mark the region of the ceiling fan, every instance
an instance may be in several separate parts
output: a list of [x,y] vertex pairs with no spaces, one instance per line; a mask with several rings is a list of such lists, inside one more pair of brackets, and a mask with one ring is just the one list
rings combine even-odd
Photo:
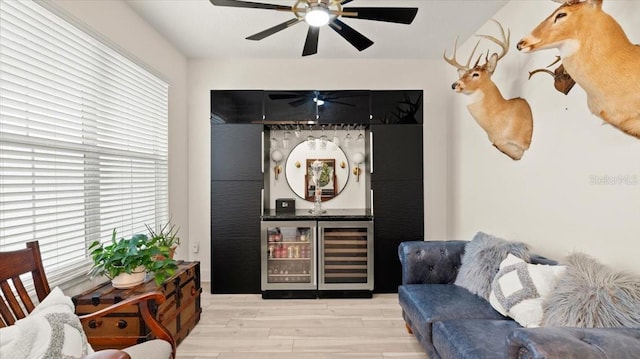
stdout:
[[321,27],[327,25],[360,51],[370,47],[374,42],[340,20],[338,17],[351,18],[407,24],[411,24],[417,13],[418,8],[386,7],[350,7],[346,8],[342,6],[354,0],[296,0],[292,6],[234,0],[209,0],[213,5],[220,6],[264,9],[288,12],[292,12],[295,17],[287,21],[245,38],[251,40],[261,40],[278,32],[304,21],[309,25],[302,56],[317,54],[319,31]]
[[271,100],[289,100],[288,104],[292,107],[299,107],[309,103],[313,103],[317,106],[321,106],[327,103],[356,107],[356,105],[352,103],[343,101],[342,100],[352,97],[357,97],[362,96],[362,92],[342,91],[315,91],[300,91],[288,92],[272,93],[268,95]]

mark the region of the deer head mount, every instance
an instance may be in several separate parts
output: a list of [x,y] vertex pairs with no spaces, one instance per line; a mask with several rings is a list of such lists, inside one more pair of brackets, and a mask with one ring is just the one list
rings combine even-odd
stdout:
[[485,62],[480,65],[481,55],[472,67],[469,66],[480,41],[477,42],[465,65],[461,65],[456,59],[457,47],[457,37],[454,46],[454,51],[451,58],[446,58],[446,50],[443,56],[444,60],[457,69],[460,77],[452,86],[453,91],[471,96],[472,101],[467,107],[471,115],[486,132],[490,140],[496,148],[514,160],[519,160],[530,146],[533,128],[533,121],[530,107],[526,100],[519,98],[506,100],[502,95],[491,78],[500,60],[508,53],[510,38],[510,31],[505,35],[504,29],[500,23],[493,20],[500,27],[501,39],[487,35],[477,35],[477,36],[491,41],[500,46],[501,50],[500,54],[485,55]]
[[560,52],[564,68],[569,75],[584,89],[587,95],[587,103],[591,112],[625,133],[640,139],[640,94],[637,89],[640,79],[640,46],[631,43],[620,25],[609,15],[602,11],[603,0],[553,0],[563,4],[516,44],[519,50],[527,53],[550,48],[557,48]]
[[[575,84],[575,81],[571,77],[565,70],[562,64],[553,71],[553,72],[547,69],[537,69],[529,72],[529,80],[534,74],[542,72],[550,74],[554,79],[554,86],[556,90],[566,95],[568,94]],[[547,68],[552,66],[559,62],[561,59],[558,55],[554,62],[547,66]]]

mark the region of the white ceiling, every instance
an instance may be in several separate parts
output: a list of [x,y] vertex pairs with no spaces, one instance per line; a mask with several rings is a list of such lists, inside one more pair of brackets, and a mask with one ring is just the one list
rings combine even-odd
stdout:
[[[307,33],[307,24],[302,22],[259,41],[245,40],[246,37],[293,18],[291,13],[259,9],[220,7],[212,5],[208,0],[125,0],[134,10],[188,58],[300,58]],[[321,29],[317,54],[308,58],[341,59],[407,59],[440,58],[445,48],[452,49],[455,37],[459,35],[461,40],[467,39],[509,0],[355,0],[344,7],[418,7],[418,13],[412,24],[408,25],[357,19],[340,18],[346,23],[373,41],[374,45],[360,52],[329,28]],[[253,0],[251,1],[291,6],[295,0]]]

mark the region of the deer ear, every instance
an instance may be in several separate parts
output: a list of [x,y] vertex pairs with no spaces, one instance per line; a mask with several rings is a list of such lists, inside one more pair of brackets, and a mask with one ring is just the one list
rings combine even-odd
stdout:
[[604,0],[587,0],[587,3],[592,6],[599,8],[601,8],[603,1]]
[[497,53],[493,53],[489,58],[487,61],[486,65],[487,67],[487,71],[492,74],[495,70],[497,65],[498,58],[498,54]]
[[463,69],[458,69],[458,73],[459,77],[465,76],[464,75],[467,71]]

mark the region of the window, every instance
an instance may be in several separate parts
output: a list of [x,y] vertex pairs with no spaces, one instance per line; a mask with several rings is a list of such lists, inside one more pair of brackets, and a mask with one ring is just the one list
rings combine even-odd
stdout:
[[89,263],[87,248],[95,240],[108,241],[115,227],[119,237],[146,232],[145,223],[153,227],[168,220],[168,85],[118,52],[32,1],[0,1],[0,251],[24,248],[24,242],[39,240],[44,263],[51,285],[84,273]]

